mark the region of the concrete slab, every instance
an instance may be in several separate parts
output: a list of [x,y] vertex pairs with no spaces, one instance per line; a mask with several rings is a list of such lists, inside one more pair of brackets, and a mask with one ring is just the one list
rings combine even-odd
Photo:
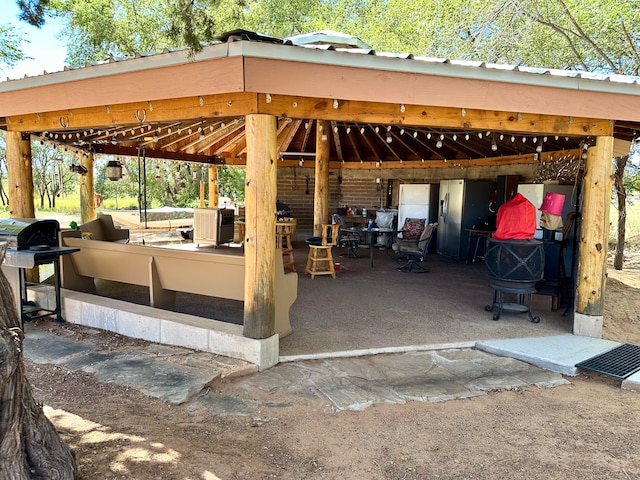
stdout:
[[493,340],[478,342],[475,348],[493,354],[513,358],[535,365],[541,368],[562,374],[572,376],[577,375],[578,369],[574,366],[580,362],[605,352],[620,345],[621,343],[597,338],[567,334],[562,335],[543,337],[508,339]]
[[636,372],[636,373],[630,376],[621,383],[621,388],[627,390],[631,390],[640,392],[640,372]]
[[[240,381],[221,392],[210,395],[222,393],[228,396],[254,400],[264,407],[279,398],[292,399],[296,402],[320,405],[333,411],[358,411],[379,403],[402,404],[408,401],[439,402],[482,395],[490,391],[521,388],[531,385],[542,387],[552,387],[570,383],[561,376],[514,359],[501,357],[472,349],[449,350],[373,356],[287,363],[279,365]],[[217,406],[223,412],[233,409],[235,405],[217,399],[209,404]]]

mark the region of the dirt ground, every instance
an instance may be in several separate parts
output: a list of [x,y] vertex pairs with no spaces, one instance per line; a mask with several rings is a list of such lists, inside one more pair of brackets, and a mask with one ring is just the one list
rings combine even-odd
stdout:
[[[195,480],[232,479],[515,479],[640,479],[640,393],[621,390],[618,382],[593,374],[569,377],[570,385],[547,389],[533,387],[493,393],[485,396],[440,403],[409,402],[404,405],[377,405],[358,412],[332,412],[287,398],[273,397],[273,405],[260,413],[260,417],[219,417],[208,411],[173,406],[124,387],[98,383],[91,374],[80,372],[71,373],[54,366],[28,364],[28,375],[37,397],[66,441],[76,450],[81,479]],[[604,336],[610,340],[640,344],[640,282],[629,281],[640,278],[640,255],[632,251],[624,279],[632,286],[610,278],[607,287]]]

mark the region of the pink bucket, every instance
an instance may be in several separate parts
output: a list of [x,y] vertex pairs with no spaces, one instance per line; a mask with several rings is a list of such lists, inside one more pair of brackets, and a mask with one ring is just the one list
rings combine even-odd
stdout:
[[539,209],[540,211],[545,212],[552,215],[561,216],[565,198],[565,195],[552,192],[547,192],[541,205]]

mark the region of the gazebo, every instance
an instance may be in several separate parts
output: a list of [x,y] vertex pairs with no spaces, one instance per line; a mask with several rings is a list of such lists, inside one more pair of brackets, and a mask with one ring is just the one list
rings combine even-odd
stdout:
[[[460,175],[494,179],[524,167],[579,162],[584,170],[582,213],[573,333],[601,337],[603,316],[612,156],[627,153],[640,125],[640,78],[500,65],[377,52],[353,37],[327,32],[281,40],[239,30],[224,35],[192,58],[183,49],[117,60],[0,83],[0,127],[6,130],[11,217],[33,217],[30,140],[52,142],[82,152],[88,193],[93,191],[93,159],[96,154],[135,156],[143,148],[146,157],[205,164],[215,179],[214,165],[246,165],[246,200],[244,337],[261,340],[274,336],[275,210],[279,170],[313,169],[314,196],[311,226],[316,235],[330,216],[330,170],[341,172],[339,182],[362,177],[432,178],[454,178]],[[90,207],[87,217],[93,217],[93,194],[85,201]]]

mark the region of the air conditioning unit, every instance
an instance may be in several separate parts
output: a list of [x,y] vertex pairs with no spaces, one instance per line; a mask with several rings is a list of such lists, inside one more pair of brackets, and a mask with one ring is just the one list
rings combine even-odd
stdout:
[[210,244],[216,246],[227,243],[231,243],[234,238],[234,226],[235,212],[233,209],[215,208],[196,208],[194,211],[194,219],[193,240],[195,244]]

